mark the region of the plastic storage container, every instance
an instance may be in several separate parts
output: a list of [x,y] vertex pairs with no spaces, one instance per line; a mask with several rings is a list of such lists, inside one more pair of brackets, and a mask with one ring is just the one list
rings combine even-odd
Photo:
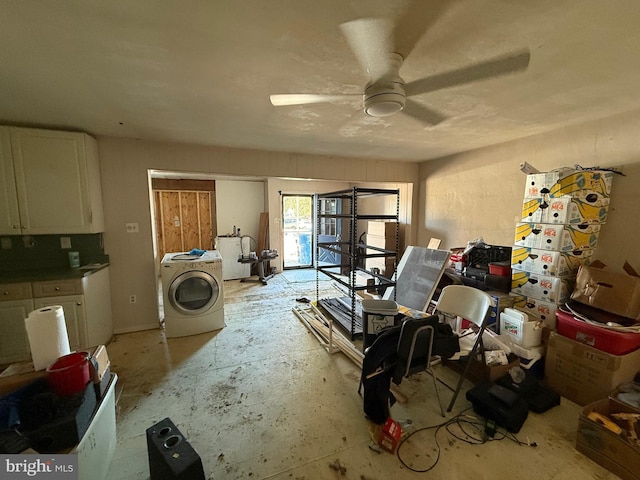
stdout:
[[543,321],[537,319],[530,321],[527,314],[512,308],[506,308],[500,315],[500,334],[506,335],[515,343],[524,348],[529,348],[538,346],[541,342]]
[[573,314],[558,310],[556,313],[556,324],[557,332],[563,336],[611,354],[616,355],[625,355],[640,348],[640,333],[626,332],[621,332],[605,328],[575,319]]
[[395,318],[398,313],[398,306],[396,302],[391,300],[385,300],[370,299],[366,300],[362,300],[363,330],[363,349],[372,344],[378,334],[384,329],[395,325]]
[[116,448],[116,434],[115,389],[118,376],[111,373],[111,379],[105,395],[99,404],[87,431],[76,447],[70,452],[78,454],[78,479],[102,480],[106,478]]

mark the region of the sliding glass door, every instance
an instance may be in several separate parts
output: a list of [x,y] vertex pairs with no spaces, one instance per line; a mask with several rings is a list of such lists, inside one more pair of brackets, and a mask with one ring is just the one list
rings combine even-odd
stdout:
[[282,194],[283,244],[283,269],[302,268],[309,268],[313,266],[313,244],[314,232],[313,209],[313,195],[294,195]]

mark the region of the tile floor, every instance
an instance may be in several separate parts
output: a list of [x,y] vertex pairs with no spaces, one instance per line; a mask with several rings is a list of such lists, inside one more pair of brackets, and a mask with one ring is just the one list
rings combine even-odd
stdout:
[[[423,478],[452,479],[611,479],[618,478],[576,451],[574,446],[579,406],[562,398],[562,404],[541,415],[531,413],[517,437],[522,442],[536,442],[538,447],[522,446],[508,439],[473,445],[461,439],[467,434],[479,438],[481,434],[469,424],[452,423],[448,428],[434,428],[471,406],[461,393],[453,411],[444,420],[440,415],[431,380],[425,373],[403,382],[400,387],[409,402],[392,406],[392,416],[399,421],[412,420],[409,433],[425,427],[400,448],[401,457],[370,449],[369,425],[362,413],[362,398],[358,395],[359,369],[341,353],[329,354],[291,311],[301,295],[315,300],[316,283],[277,275],[265,286],[251,282],[228,281],[224,284],[226,327],[219,331],[187,337],[166,339],[160,329],[119,335],[107,346],[113,369],[119,376],[118,387],[122,389],[117,408],[117,446],[107,479],[149,479],[145,429],[169,416],[202,458],[206,479],[264,479],[299,480],[346,479],[370,480]],[[445,367],[437,366],[438,375],[452,385],[458,376]],[[322,296],[338,294],[331,282],[322,282]],[[428,474],[413,473],[408,466],[418,469],[432,468]],[[443,388],[441,392],[446,407],[451,393]],[[463,419],[472,420],[473,412],[468,409]]]

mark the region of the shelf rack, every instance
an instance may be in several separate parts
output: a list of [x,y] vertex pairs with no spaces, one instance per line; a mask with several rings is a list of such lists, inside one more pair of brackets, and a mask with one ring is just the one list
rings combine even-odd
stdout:
[[[347,331],[353,341],[362,331],[361,319],[357,312],[357,292],[373,288],[384,289],[396,286],[396,272],[389,278],[376,271],[365,268],[367,258],[392,258],[397,265],[399,246],[399,222],[400,194],[399,189],[381,189],[354,187],[349,189],[315,195],[317,216],[316,241],[316,299],[320,306],[319,289],[319,274],[322,273],[347,289],[349,294],[350,306],[347,319],[343,316],[334,319]],[[395,221],[395,250],[391,250],[369,245],[358,238],[358,221]],[[395,200],[395,214],[363,214],[358,212],[362,201],[367,198],[388,196]],[[341,224],[340,233],[333,241],[320,241],[321,228],[327,219],[332,219]],[[322,202],[327,200],[336,200],[336,204],[340,206],[340,211],[333,213],[322,212]],[[365,278],[374,279],[375,286],[357,281],[360,273]],[[334,258],[334,261],[320,261],[321,258]]]

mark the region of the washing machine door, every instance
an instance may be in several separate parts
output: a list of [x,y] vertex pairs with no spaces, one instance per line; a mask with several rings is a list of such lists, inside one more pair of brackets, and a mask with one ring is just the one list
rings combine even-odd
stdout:
[[199,315],[209,310],[218,300],[220,294],[220,290],[217,280],[211,275],[202,271],[190,271],[182,274],[175,278],[171,284],[168,291],[168,299],[172,307],[182,314],[191,315]]

